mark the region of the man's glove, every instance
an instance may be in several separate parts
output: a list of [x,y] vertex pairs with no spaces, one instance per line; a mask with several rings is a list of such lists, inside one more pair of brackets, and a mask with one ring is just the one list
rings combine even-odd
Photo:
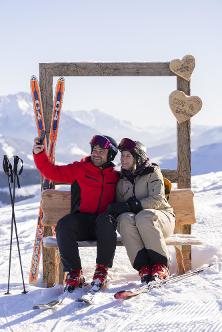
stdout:
[[134,196],[130,197],[127,201],[127,202],[130,208],[130,211],[136,214],[140,212],[143,208],[141,204],[140,200],[139,200]]
[[107,213],[111,215],[115,218],[116,218],[121,214],[125,212],[130,212],[130,208],[127,202],[115,202],[117,203],[113,203],[108,206]]

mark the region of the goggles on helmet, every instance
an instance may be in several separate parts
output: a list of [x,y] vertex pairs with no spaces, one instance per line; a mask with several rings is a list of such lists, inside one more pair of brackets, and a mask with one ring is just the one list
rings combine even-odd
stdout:
[[136,146],[136,142],[128,138],[123,138],[120,143],[119,142],[118,149],[121,151],[127,150],[129,151],[133,150]]
[[94,136],[93,136],[90,142],[90,145],[93,146],[98,145],[102,148],[105,149],[109,149],[110,147],[114,149],[114,147],[117,152],[117,148],[111,143],[109,139],[104,136],[100,135],[96,135]]

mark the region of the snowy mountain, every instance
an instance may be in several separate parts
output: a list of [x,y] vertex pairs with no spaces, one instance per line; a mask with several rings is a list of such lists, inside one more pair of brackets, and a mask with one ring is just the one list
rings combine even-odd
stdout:
[[[202,146],[201,146],[195,150],[195,148],[192,152],[191,160],[192,164],[192,174],[194,175],[203,174],[211,172],[216,172],[221,170],[222,168],[222,143],[213,143],[215,144],[210,144]],[[164,165],[164,168],[175,169],[176,167],[177,161],[175,153],[171,158],[165,158],[162,162],[161,164]]]
[[164,141],[171,142],[174,138],[175,130],[174,128],[154,127],[150,126],[146,128],[139,128],[135,126],[131,123],[127,121],[120,120],[115,116],[110,115],[95,109],[90,111],[77,111],[69,112],[72,118],[84,124],[94,128],[97,132],[104,133],[108,135],[113,136],[118,142],[124,137],[129,137],[129,136],[133,139],[142,141],[147,147],[159,145]]
[[[205,246],[192,246],[192,267],[196,268],[204,264],[215,263],[211,268],[200,274],[143,294],[133,299],[123,302],[114,299],[114,293],[124,289],[131,289],[139,285],[139,277],[136,271],[131,267],[124,247],[117,247],[113,266],[109,271],[110,280],[109,287],[96,295],[94,306],[86,306],[75,301],[76,297],[83,293],[85,289],[80,289],[73,293],[55,310],[40,311],[32,309],[33,305],[50,301],[57,298],[63,291],[59,285],[46,289],[42,283],[42,269],[40,273],[39,283],[35,286],[28,285],[28,279],[40,198],[39,186],[32,186],[26,189],[35,197],[26,201],[16,204],[15,210],[25,282],[28,291],[26,295],[22,294],[22,285],[19,262],[15,239],[13,240],[11,280],[10,285],[10,295],[4,295],[7,289],[11,210],[9,206],[1,207],[0,222],[0,264],[1,268],[0,279],[0,331],[8,331],[19,332],[23,331],[32,332],[42,331],[47,332],[73,331],[84,332],[113,332],[144,331],[157,332],[161,331],[176,332],[222,332],[222,320],[221,316],[222,304],[222,234],[221,221],[222,172],[218,172],[192,177],[192,184],[195,195],[195,208],[197,223],[192,226],[192,234],[204,239]],[[96,248],[81,248],[81,254],[83,270],[87,282],[91,281],[95,266]],[[171,274],[176,272],[174,247],[169,247],[171,257],[170,268]]]
[[[130,137],[142,141],[148,148],[148,153],[151,159],[160,163],[161,167],[168,167],[167,165],[175,163],[176,149],[176,128],[156,127],[138,128],[129,122],[125,121],[121,121],[116,117],[107,114],[98,110],[86,111],[68,111],[62,110],[56,153],[56,159],[58,163],[66,163],[81,159],[82,156],[90,153],[89,142],[91,137],[97,133],[101,133],[113,136],[118,141],[123,137]],[[32,103],[30,95],[26,93],[17,93],[19,94],[0,97],[0,164],[4,154],[10,155],[17,154],[25,161],[25,167],[34,167],[32,157],[32,149],[33,139],[36,135],[36,127],[32,107]],[[222,128],[218,127],[212,127],[214,128],[199,126],[192,127],[192,148],[196,156],[193,160],[192,168],[196,174],[202,173],[202,167],[198,168],[200,164],[196,158],[203,159],[206,150],[211,150],[211,144],[217,144],[214,147],[215,155],[221,151],[219,145],[222,141]],[[205,170],[206,172],[218,170],[216,163],[209,163]]]
[[[104,133],[113,136],[118,141],[123,137],[128,136],[140,140],[148,146],[160,144],[162,141],[171,143],[175,135],[172,129],[152,128],[145,130],[140,128],[136,128],[128,122],[123,121],[97,110],[93,110],[89,112],[85,111],[80,111],[72,112],[63,110],[62,112],[56,153],[58,162],[69,162],[75,159],[79,160],[81,156],[90,152],[89,146],[88,142],[93,135],[97,133]],[[20,154],[28,166],[33,166],[31,152],[33,139],[36,135],[36,129],[30,94],[20,93],[18,94],[0,98],[0,155],[6,154]]]

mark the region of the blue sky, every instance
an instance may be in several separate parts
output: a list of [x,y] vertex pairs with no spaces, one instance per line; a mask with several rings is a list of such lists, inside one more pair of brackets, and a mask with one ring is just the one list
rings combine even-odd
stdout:
[[[135,1],[119,0],[106,1],[102,0],[84,0],[42,1],[22,0],[18,1],[1,1],[0,8],[1,58],[0,65],[1,80],[0,87],[0,96],[24,91],[29,92],[29,80],[32,74],[38,75],[38,62],[119,61],[169,61],[176,58],[181,58],[188,53],[196,57],[196,67],[192,76],[191,87],[191,94],[201,97],[203,101],[203,108],[191,121],[196,124],[215,125],[222,125],[222,100],[221,96],[222,86],[222,46],[221,42],[222,32],[222,2],[218,0],[189,0],[185,1],[175,0],[139,0]],[[97,109],[132,122],[136,125],[144,126],[155,125],[175,125],[175,120],[168,106],[168,97],[171,92],[176,89],[176,81],[174,77],[133,78],[80,77],[66,79],[66,89],[64,103],[64,109],[77,110],[86,110]]]

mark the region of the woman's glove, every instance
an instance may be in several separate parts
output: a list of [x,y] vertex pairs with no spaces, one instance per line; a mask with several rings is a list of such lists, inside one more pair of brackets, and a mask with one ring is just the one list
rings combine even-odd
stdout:
[[115,218],[116,218],[121,214],[125,212],[130,212],[130,208],[128,203],[126,202],[115,202],[117,203],[113,203],[108,206],[107,213],[111,215]]
[[127,201],[128,205],[129,205],[130,211],[136,214],[140,212],[143,208],[141,204],[140,200],[139,200],[134,196],[130,197]]

